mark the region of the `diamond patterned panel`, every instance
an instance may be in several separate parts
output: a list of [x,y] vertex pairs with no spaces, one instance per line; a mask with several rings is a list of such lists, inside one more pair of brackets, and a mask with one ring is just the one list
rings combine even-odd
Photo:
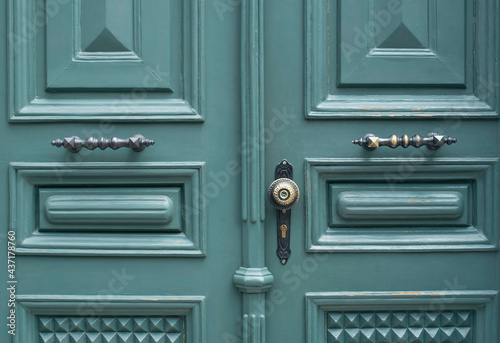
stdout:
[[174,316],[163,317],[159,316],[150,317],[146,316],[122,317],[52,317],[42,316],[38,319],[40,343],[179,343],[184,342],[184,320],[182,317]]
[[472,343],[472,337],[473,315],[471,311],[422,312],[399,311],[395,312],[327,312],[327,343],[454,343]]

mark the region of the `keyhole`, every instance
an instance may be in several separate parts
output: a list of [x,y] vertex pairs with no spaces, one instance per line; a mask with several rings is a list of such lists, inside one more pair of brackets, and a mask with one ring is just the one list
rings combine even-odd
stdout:
[[279,194],[279,195],[282,200],[286,200],[289,196],[290,195],[288,191],[286,190],[281,190]]
[[283,224],[280,227],[281,232],[281,236],[282,238],[286,238],[287,225]]

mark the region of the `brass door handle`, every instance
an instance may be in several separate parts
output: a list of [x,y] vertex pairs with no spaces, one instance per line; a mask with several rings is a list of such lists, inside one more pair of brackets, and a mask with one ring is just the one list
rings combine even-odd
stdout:
[[273,207],[275,207],[278,211],[277,235],[278,245],[276,253],[282,264],[286,264],[291,254],[290,245],[290,236],[291,208],[296,205],[300,197],[300,192],[298,187],[293,180],[293,166],[286,160],[284,160],[276,166],[275,173],[276,180],[269,186],[268,193],[268,198]]
[[90,137],[84,140],[76,136],[68,137],[62,139],[58,139],[51,142],[52,145],[58,147],[63,147],[71,152],[75,153],[84,148],[91,150],[98,148],[102,150],[109,148],[115,150],[124,147],[131,149],[138,152],[143,150],[147,147],[156,143],[152,140],[148,139],[141,135],[137,134],[126,139],[121,139],[113,136],[111,139]]
[[291,209],[298,201],[300,195],[298,187],[291,179],[287,178],[279,178],[274,181],[270,186],[268,190],[268,196],[269,200],[273,206],[277,209],[282,211]]
[[393,135],[387,138],[380,138],[370,133],[361,138],[351,142],[355,144],[359,145],[369,151],[372,151],[381,146],[387,146],[392,148],[396,148],[400,146],[407,149],[410,145],[419,148],[424,145],[432,150],[436,150],[446,144],[450,145],[457,142],[457,138],[447,137],[433,133],[429,133],[427,137],[423,137],[417,134],[411,137],[404,135],[400,137]]

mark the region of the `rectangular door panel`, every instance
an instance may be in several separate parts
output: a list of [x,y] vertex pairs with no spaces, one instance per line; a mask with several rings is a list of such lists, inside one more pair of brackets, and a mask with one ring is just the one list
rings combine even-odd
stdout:
[[494,307],[497,300],[497,291],[474,291],[454,292],[446,291],[444,292],[385,292],[313,293],[306,294],[307,303],[308,321],[307,342],[319,342],[334,343],[357,342],[375,343],[382,342],[445,342],[461,343],[482,342],[496,342],[497,336],[495,326],[498,322],[498,314]]
[[203,121],[204,87],[203,1],[112,1],[19,1],[9,0],[9,56],[10,84],[9,115],[10,121],[94,121],[103,120],[126,121]]
[[204,187],[203,162],[165,163],[128,163],[74,164],[46,163],[42,164],[16,163],[11,164],[11,227],[18,232],[17,253],[22,254],[65,255],[111,255],[204,256],[205,236],[205,217],[200,195]]
[[14,343],[35,342],[45,343],[54,342],[125,342],[202,343],[206,343],[204,310],[205,304],[205,297],[187,297],[179,298],[169,297],[130,299],[116,297],[54,296],[49,297],[35,296],[23,296],[19,298],[20,307],[19,322],[26,329],[14,338]]
[[497,42],[498,28],[495,24],[495,0],[433,1],[410,2],[395,0],[333,0],[323,1],[307,0],[305,6],[305,46],[306,118],[317,119],[380,118],[476,117],[480,118],[497,117],[498,95],[491,91],[495,81],[495,49],[489,49],[487,42]]
[[182,187],[158,187],[154,188],[136,187],[121,187],[116,189],[103,187],[90,188],[70,187],[65,189],[49,188],[39,188],[39,231],[93,232],[97,231],[108,232],[133,232],[137,233],[160,232],[182,232],[183,227],[181,221],[182,215]]
[[494,195],[498,193],[497,159],[435,159],[428,161],[405,159],[357,159],[306,159],[306,181],[309,186],[306,191],[306,210],[308,214],[306,223],[307,247],[309,252],[342,251],[385,251],[496,250],[498,242],[495,217],[496,199]]

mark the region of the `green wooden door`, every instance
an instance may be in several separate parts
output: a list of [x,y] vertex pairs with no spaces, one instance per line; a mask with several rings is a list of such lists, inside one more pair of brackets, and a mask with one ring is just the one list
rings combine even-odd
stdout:
[[[164,343],[365,342],[498,343],[499,239],[498,141],[500,4],[498,0],[269,0],[0,0],[0,51],[0,100],[3,118],[0,176],[4,187],[0,199],[4,289],[0,313],[6,323],[0,334],[0,342],[33,343],[160,342]],[[277,256],[277,213],[267,200],[267,187],[274,179],[274,168],[284,158],[294,165],[294,179],[301,191],[299,203],[291,210],[290,240],[291,256],[284,266]],[[434,134],[455,137],[459,142],[437,149],[380,147],[370,152],[351,142],[370,133],[379,137]],[[100,150],[108,143],[98,137],[128,139],[139,133],[156,143],[139,152],[126,148]],[[79,152],[68,151],[79,142],[71,137],[91,138]],[[64,148],[50,145],[59,138]]]
[[[412,1],[408,0],[299,0],[293,1],[267,1],[264,6],[265,66],[265,177],[268,185],[274,178],[274,166],[285,158],[294,165],[294,180],[301,190],[301,200],[291,211],[291,257],[284,267],[276,256],[276,212],[267,206],[265,227],[266,265],[274,276],[274,283],[267,297],[267,338],[269,342],[347,343],[354,342],[498,342],[499,321],[498,317],[499,263],[498,181],[499,35],[499,2],[459,0]],[[392,149],[384,146],[370,152],[351,142],[369,133],[382,137],[434,133],[457,138],[458,142],[433,151],[424,146]]]
[[[3,274],[0,341],[21,343],[64,342],[217,342],[224,332],[235,334],[241,314],[241,295],[232,282],[233,272],[239,268],[241,251],[240,212],[235,200],[239,195],[239,154],[234,148],[239,144],[240,78],[238,15],[221,21],[213,6],[206,7],[205,1],[152,0],[0,1],[0,82],[1,134],[4,139],[0,160]],[[51,145],[51,141],[76,136],[82,138],[129,138],[137,133],[156,142],[139,153],[127,148],[72,152]],[[9,295],[17,301],[15,307],[9,307]],[[12,253],[7,266],[7,247]]]

